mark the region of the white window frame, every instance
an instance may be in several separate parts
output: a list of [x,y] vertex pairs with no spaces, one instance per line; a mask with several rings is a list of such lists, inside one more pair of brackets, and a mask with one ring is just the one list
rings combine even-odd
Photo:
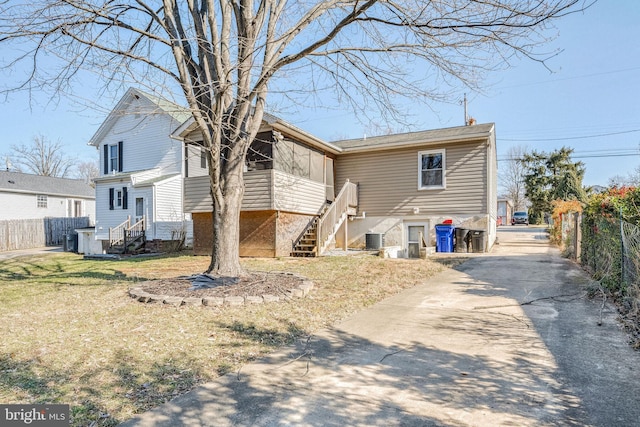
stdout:
[[[418,152],[418,190],[442,189],[446,188],[446,149],[438,149],[436,150],[427,150]],[[422,178],[422,159],[424,155],[429,155],[432,154],[440,154],[442,157],[442,167],[441,171],[442,175],[442,185],[423,185]]]
[[37,207],[40,208],[48,208],[48,196],[46,195],[37,195]]
[[115,190],[115,206],[118,207],[122,207],[123,205],[123,191],[121,190]]
[[[119,148],[118,144],[112,144],[110,145],[109,146],[109,171],[110,173],[119,171]],[[115,152],[115,157],[114,154],[114,150]]]

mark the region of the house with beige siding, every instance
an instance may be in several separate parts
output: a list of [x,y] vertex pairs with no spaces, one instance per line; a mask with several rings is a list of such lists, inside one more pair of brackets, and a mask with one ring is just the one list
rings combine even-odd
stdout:
[[[246,187],[240,215],[240,255],[265,257],[288,256],[295,251],[301,255],[315,255],[318,251],[314,233],[313,239],[303,240],[304,232],[315,232],[318,220],[329,211],[333,212],[345,195],[336,200],[335,179],[335,159],[341,149],[333,144],[327,143],[269,114],[265,114],[262,126],[247,155],[244,177]],[[194,230],[194,253],[203,255],[211,253],[212,231],[212,201],[210,193],[210,183],[204,159],[201,164],[188,167],[184,183],[185,211],[191,213]],[[189,158],[197,159],[204,158],[201,136],[191,119],[177,129],[173,137],[184,141]],[[356,215],[356,207],[352,201],[332,221],[332,230],[323,229],[327,236],[344,223],[348,217]],[[356,186],[346,182],[343,193],[355,198]]]
[[336,158],[336,181],[338,185],[348,180],[358,185],[358,215],[349,225],[347,246],[352,247],[365,247],[367,234],[382,235],[382,246],[399,248],[401,257],[418,257],[421,244],[420,235],[424,236],[424,245],[435,246],[434,226],[450,219],[455,227],[484,232],[488,249],[492,246],[496,238],[497,176],[497,163],[495,139],[495,128],[493,124],[478,124],[474,125],[333,142],[342,149]]
[[[486,237],[486,251],[495,242],[497,194],[495,131],[494,124],[483,124],[334,142],[325,142],[273,116],[265,115],[263,125],[249,152],[244,175],[246,188],[241,212],[240,235],[240,256],[316,256],[333,247],[350,248],[366,248],[368,236],[379,236],[378,245],[395,248],[399,257],[419,257],[421,249],[433,247],[435,243],[434,226],[448,219],[457,227],[483,232]],[[192,215],[194,227],[194,251],[198,254],[210,254],[212,235],[212,204],[205,162],[188,168],[184,182],[184,209]],[[172,136],[184,141],[188,158],[201,159],[202,141],[192,121],[187,121]]]

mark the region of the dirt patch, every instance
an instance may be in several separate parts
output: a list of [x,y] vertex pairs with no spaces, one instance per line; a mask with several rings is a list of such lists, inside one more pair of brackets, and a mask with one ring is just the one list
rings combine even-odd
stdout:
[[289,273],[270,272],[266,273],[254,272],[236,281],[223,281],[216,286],[208,288],[194,289],[192,280],[184,277],[154,280],[142,283],[137,287],[150,294],[173,296],[186,298],[193,297],[199,298],[210,297],[225,297],[238,296],[242,297],[268,295],[285,295],[301,286],[305,280],[303,277]]

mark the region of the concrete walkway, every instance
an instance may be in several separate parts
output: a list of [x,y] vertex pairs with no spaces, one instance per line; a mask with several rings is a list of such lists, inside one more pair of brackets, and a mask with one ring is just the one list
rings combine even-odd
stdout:
[[294,348],[287,348],[258,363],[245,366],[237,373],[226,375],[128,422],[124,426],[537,426],[640,426],[640,406],[636,400],[640,393],[639,354],[628,347],[625,334],[618,327],[614,308],[606,306],[602,314],[602,325],[598,327],[601,303],[584,298],[589,278],[547,244],[543,230],[522,227],[506,227],[499,234],[500,242],[488,256],[474,257],[455,270],[448,271],[357,314],[332,329],[320,332]]

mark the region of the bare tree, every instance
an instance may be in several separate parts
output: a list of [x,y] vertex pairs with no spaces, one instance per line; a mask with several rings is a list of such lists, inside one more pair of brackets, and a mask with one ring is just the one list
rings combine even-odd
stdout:
[[41,135],[33,137],[31,144],[13,145],[11,147],[12,153],[8,156],[14,168],[21,172],[25,172],[39,175],[64,178],[68,177],[75,163],[74,159],[64,153],[61,140],[52,141]]
[[99,176],[99,167],[97,161],[86,161],[78,163],[74,176],[78,178],[83,180],[88,183],[92,186],[94,186],[93,179]]
[[521,161],[527,152],[526,146],[513,146],[508,149],[505,159],[499,163],[498,181],[500,188],[500,195],[511,200],[515,210],[524,210],[526,206],[524,179],[526,169]]
[[214,237],[210,272],[235,276],[244,273],[239,262],[239,216],[244,187],[242,171],[245,155],[261,124],[269,93],[291,99],[324,89],[335,94],[338,101],[362,112],[375,111],[388,118],[403,116],[394,103],[397,94],[423,100],[447,96],[446,83],[460,83],[475,89],[483,72],[507,65],[512,56],[522,56],[542,61],[546,58],[536,55],[536,48],[548,40],[546,31],[553,20],[584,7],[587,0],[413,0],[398,2],[386,0],[327,0],[323,1],[249,0],[37,0],[14,2],[0,0],[0,45],[12,43],[19,47],[4,65],[10,67],[25,66],[32,70],[20,88],[64,90],[71,88],[80,70],[90,70],[110,84],[131,80],[150,88],[180,88],[208,152],[213,212]]

